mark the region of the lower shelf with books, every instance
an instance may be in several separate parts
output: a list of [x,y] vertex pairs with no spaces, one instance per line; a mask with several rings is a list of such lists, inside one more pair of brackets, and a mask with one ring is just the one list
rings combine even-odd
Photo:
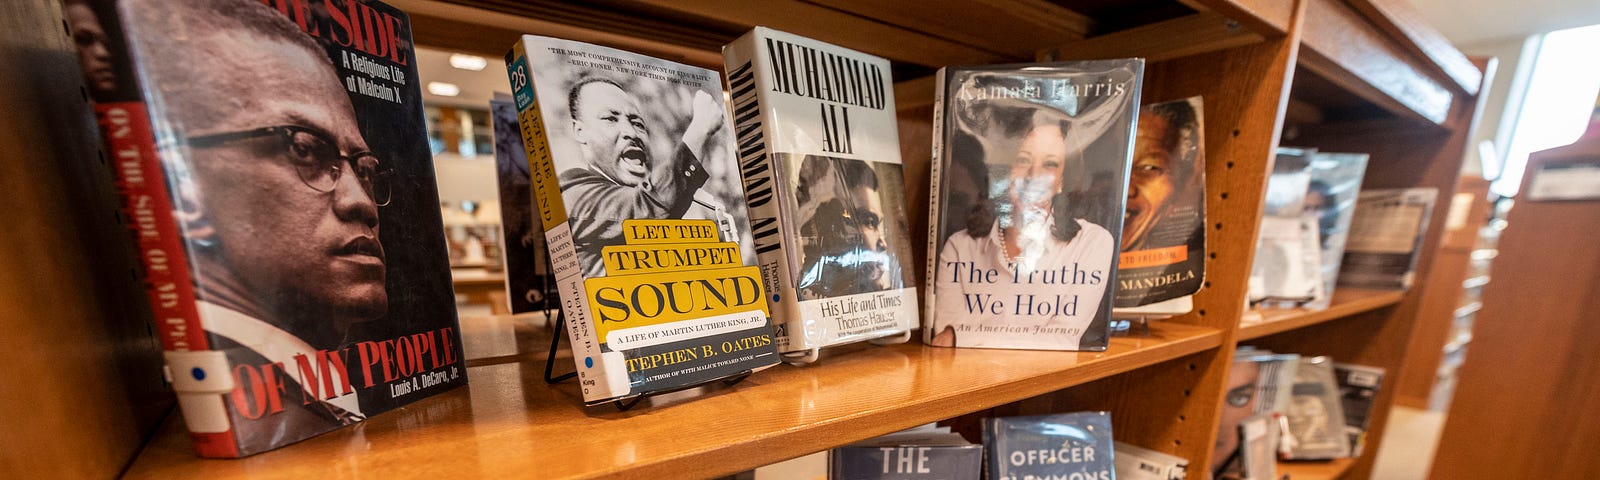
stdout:
[[1340,458],[1327,461],[1318,462],[1312,461],[1298,461],[1294,462],[1280,461],[1277,466],[1277,473],[1289,480],[1333,480],[1340,479],[1356,462],[1357,458]]
[[[608,407],[583,409],[581,393],[572,381],[548,387],[543,378],[548,329],[499,318],[480,322],[462,319],[470,366],[468,387],[452,391],[291,446],[240,460],[204,460],[195,456],[178,418],[173,416],[128,470],[128,478],[229,478],[262,476],[289,478],[427,476],[568,478],[597,476],[658,477],[710,477],[738,472],[856,441],[1058,390],[1221,346],[1221,330],[1166,322],[1152,322],[1149,337],[1114,337],[1107,352],[1055,352],[930,348],[917,343],[865,348],[806,367],[782,365],[757,374],[732,388],[719,386],[653,398],[625,413]],[[571,368],[567,360],[557,359],[557,372]],[[474,349],[474,343],[500,345]]]
[[1247,316],[1259,313],[1260,321],[1247,318],[1241,325],[1239,332],[1240,341],[1263,337],[1398,304],[1404,299],[1406,291],[1394,290],[1379,290],[1352,288],[1339,288],[1335,293],[1329,306],[1323,309],[1291,308],[1269,308],[1247,311]]

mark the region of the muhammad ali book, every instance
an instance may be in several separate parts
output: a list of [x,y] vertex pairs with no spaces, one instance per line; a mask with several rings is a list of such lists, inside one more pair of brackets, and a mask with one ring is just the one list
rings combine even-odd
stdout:
[[1049,479],[1064,478],[1091,480],[1114,480],[1115,476],[1111,415],[1107,412],[1079,412],[1077,413],[984,419],[983,440],[987,454],[987,478],[997,480]]
[[[1205,279],[1205,172],[1203,108],[1200,96],[1186,99],[1147,105],[1140,112],[1125,209],[1114,303],[1119,317],[1137,314],[1186,314],[1192,302],[1186,298],[1199,290]],[[1156,304],[1180,299],[1181,308],[1167,310]]]
[[1140,59],[945,68],[937,75],[933,144],[924,342],[937,346],[1100,351],[1107,347],[1129,179],[1144,62]]
[[758,27],[724,48],[742,168],[765,290],[769,293],[778,349],[792,362],[813,362],[821,347],[872,339],[882,342],[905,342],[918,324],[917,295],[911,275],[911,252],[892,84],[888,60],[768,28]]
[[507,56],[508,73],[529,164],[531,190],[545,234],[584,400],[590,404],[682,389],[772,366],[779,361],[745,199],[733,129],[716,72],[619,50],[555,38],[524,36]]
[[97,76],[111,88],[96,88],[95,105],[132,236],[141,254],[143,274],[165,353],[167,373],[200,456],[241,457],[287,445],[417,401],[467,382],[431,155],[428,147],[409,21],[404,13],[375,1],[331,0],[314,9],[272,8],[257,0],[166,2],[151,0],[105,0],[67,6],[109,34],[79,45],[107,52]]

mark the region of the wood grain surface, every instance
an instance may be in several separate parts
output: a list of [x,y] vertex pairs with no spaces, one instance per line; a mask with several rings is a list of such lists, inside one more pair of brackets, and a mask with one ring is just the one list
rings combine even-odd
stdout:
[[[1115,338],[1105,353],[930,348],[916,343],[863,349],[806,367],[780,366],[758,373],[734,387],[710,387],[649,400],[626,413],[607,407],[584,408],[576,384],[544,385],[543,359],[512,356],[510,362],[469,367],[469,386],[374,417],[361,424],[242,460],[203,460],[194,456],[189,441],[175,422],[166,426],[128,472],[128,478],[294,478],[435,476],[564,478],[606,476],[700,478],[733,473],[882,434],[1034,396],[1218,347],[1222,336],[1217,329],[1157,323],[1150,338]],[[497,330],[463,329],[470,335]],[[558,370],[571,367],[558,359]]]

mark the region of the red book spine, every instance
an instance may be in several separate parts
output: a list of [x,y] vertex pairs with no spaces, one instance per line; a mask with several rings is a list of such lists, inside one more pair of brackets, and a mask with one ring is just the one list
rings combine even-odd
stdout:
[[[144,282],[163,350],[170,352],[209,350],[209,342],[200,322],[188,258],[174,214],[172,198],[154,143],[154,137],[144,104],[140,102],[111,102],[96,105],[95,110],[113,172],[124,215],[144,272]],[[204,457],[239,457],[232,430],[218,433],[192,433],[197,452]]]

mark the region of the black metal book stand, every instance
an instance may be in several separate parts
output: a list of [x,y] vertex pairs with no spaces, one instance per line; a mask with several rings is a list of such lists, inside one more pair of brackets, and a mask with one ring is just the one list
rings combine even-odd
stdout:
[[[556,384],[576,377],[578,372],[574,371],[558,375],[554,375],[554,364],[560,347],[561,339],[565,333],[565,317],[563,309],[557,308],[552,330],[552,336],[544,370],[544,381],[548,384]],[[678,389],[654,392],[638,395],[630,398],[613,401],[612,405],[620,411],[627,411],[635,406],[647,397],[698,387],[699,384],[682,387]],[[751,375],[754,371],[746,371],[720,380],[725,386],[732,386],[738,384]],[[546,305],[555,297],[554,286],[546,280],[543,288]],[[550,309],[546,308],[545,313],[548,322]],[[546,262],[549,266],[549,260],[547,255]]]

